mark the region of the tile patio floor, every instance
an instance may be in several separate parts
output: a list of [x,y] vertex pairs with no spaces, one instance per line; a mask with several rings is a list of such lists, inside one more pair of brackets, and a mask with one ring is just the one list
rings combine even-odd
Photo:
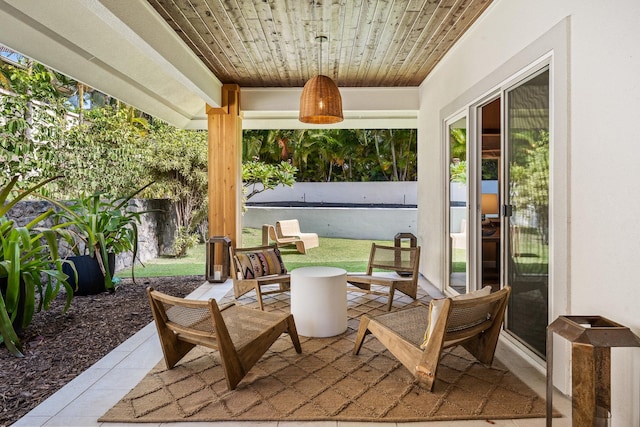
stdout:
[[[127,424],[107,423],[98,423],[97,419],[116,403],[145,376],[148,371],[162,359],[162,354],[154,325],[151,323],[31,411],[12,425],[18,427],[60,426],[151,427],[163,426],[172,427],[196,427],[210,425],[225,427],[263,426],[270,427],[355,427],[359,426],[408,427],[423,425],[431,427],[485,427],[489,425],[486,420],[395,423],[326,422],[229,422],[207,423],[200,422]],[[500,344],[496,354],[497,358],[541,396],[545,396],[546,379],[543,375],[505,345]],[[191,294],[191,298],[206,299],[211,298],[220,299],[232,288],[231,280],[223,284],[213,284],[205,283]],[[567,427],[571,425],[570,415],[572,402],[557,392],[553,401],[554,407],[562,413],[565,417],[554,419],[553,426],[558,427]],[[496,420],[490,425],[516,427],[545,427],[545,419],[514,419],[512,420]],[[421,277],[421,285],[431,296],[439,296],[439,292]]]

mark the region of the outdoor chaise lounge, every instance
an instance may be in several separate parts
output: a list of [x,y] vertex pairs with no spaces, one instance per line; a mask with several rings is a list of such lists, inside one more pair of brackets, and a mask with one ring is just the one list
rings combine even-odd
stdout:
[[429,306],[420,306],[371,317],[362,315],[353,353],[357,355],[360,351],[366,334],[372,334],[415,376],[417,383],[431,392],[433,387],[441,354],[444,348],[461,345],[479,361],[487,366],[492,364],[511,288],[507,286],[496,292],[490,294],[491,288],[487,287],[475,292],[457,297],[432,300]]
[[269,239],[274,241],[278,247],[289,245],[295,245],[298,252],[305,254],[307,250],[319,246],[319,239],[317,233],[307,232],[301,232],[298,219],[292,219],[277,221],[275,227],[268,224],[263,225],[262,234],[262,241],[263,245],[269,244]]

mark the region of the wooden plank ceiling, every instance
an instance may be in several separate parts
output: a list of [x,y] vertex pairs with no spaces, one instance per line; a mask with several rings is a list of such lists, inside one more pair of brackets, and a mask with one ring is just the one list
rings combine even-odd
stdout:
[[[302,87],[309,78],[319,73],[328,75],[341,87],[391,87],[419,85],[442,57],[487,7],[491,0],[147,0],[151,4],[196,54],[223,83],[236,83],[243,87]],[[316,41],[316,36],[325,36],[328,40],[322,44]]]

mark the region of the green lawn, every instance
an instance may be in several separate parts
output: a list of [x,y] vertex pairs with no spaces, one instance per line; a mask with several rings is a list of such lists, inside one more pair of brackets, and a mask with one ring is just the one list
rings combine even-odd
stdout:
[[467,268],[466,267],[466,249],[458,249],[454,248],[452,251],[452,272],[466,272]]
[[[304,254],[298,253],[294,246],[281,247],[281,251],[285,265],[289,271],[299,267],[319,265],[339,267],[351,272],[364,272],[367,266],[372,240],[358,240],[320,237],[320,246],[309,250]],[[185,258],[162,257],[147,261],[143,265],[136,266],[135,271],[136,277],[178,276],[191,275],[205,275],[205,245],[201,244],[190,250]],[[261,230],[243,228],[242,247],[261,246]],[[131,277],[131,268],[116,272],[117,276],[122,278]],[[393,245],[393,241],[374,241],[381,244]]]
[[[540,274],[548,272],[548,268],[549,250],[548,243],[543,242],[541,237],[535,229],[522,227],[520,230],[519,238],[517,242],[519,251],[514,257],[514,262],[517,263],[522,274]],[[466,263],[466,251],[463,249],[452,249],[452,272],[466,272],[467,268]]]

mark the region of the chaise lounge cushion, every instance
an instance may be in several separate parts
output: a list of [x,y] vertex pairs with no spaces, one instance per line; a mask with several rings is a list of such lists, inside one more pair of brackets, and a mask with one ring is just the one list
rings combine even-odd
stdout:
[[[429,309],[429,322],[424,336],[424,340],[421,346],[422,349],[426,348],[427,344],[432,333],[442,309],[445,298],[441,299],[435,299],[430,302]],[[454,300],[470,299],[488,295],[491,293],[491,286],[485,286],[484,288],[465,294],[463,294],[450,298]],[[470,325],[464,325],[467,327]]]
[[286,268],[282,260],[280,252],[277,248],[269,248],[271,249],[256,252],[238,253],[236,255],[237,263],[241,268],[242,279],[253,279],[264,276],[273,275],[286,274],[287,272]]

